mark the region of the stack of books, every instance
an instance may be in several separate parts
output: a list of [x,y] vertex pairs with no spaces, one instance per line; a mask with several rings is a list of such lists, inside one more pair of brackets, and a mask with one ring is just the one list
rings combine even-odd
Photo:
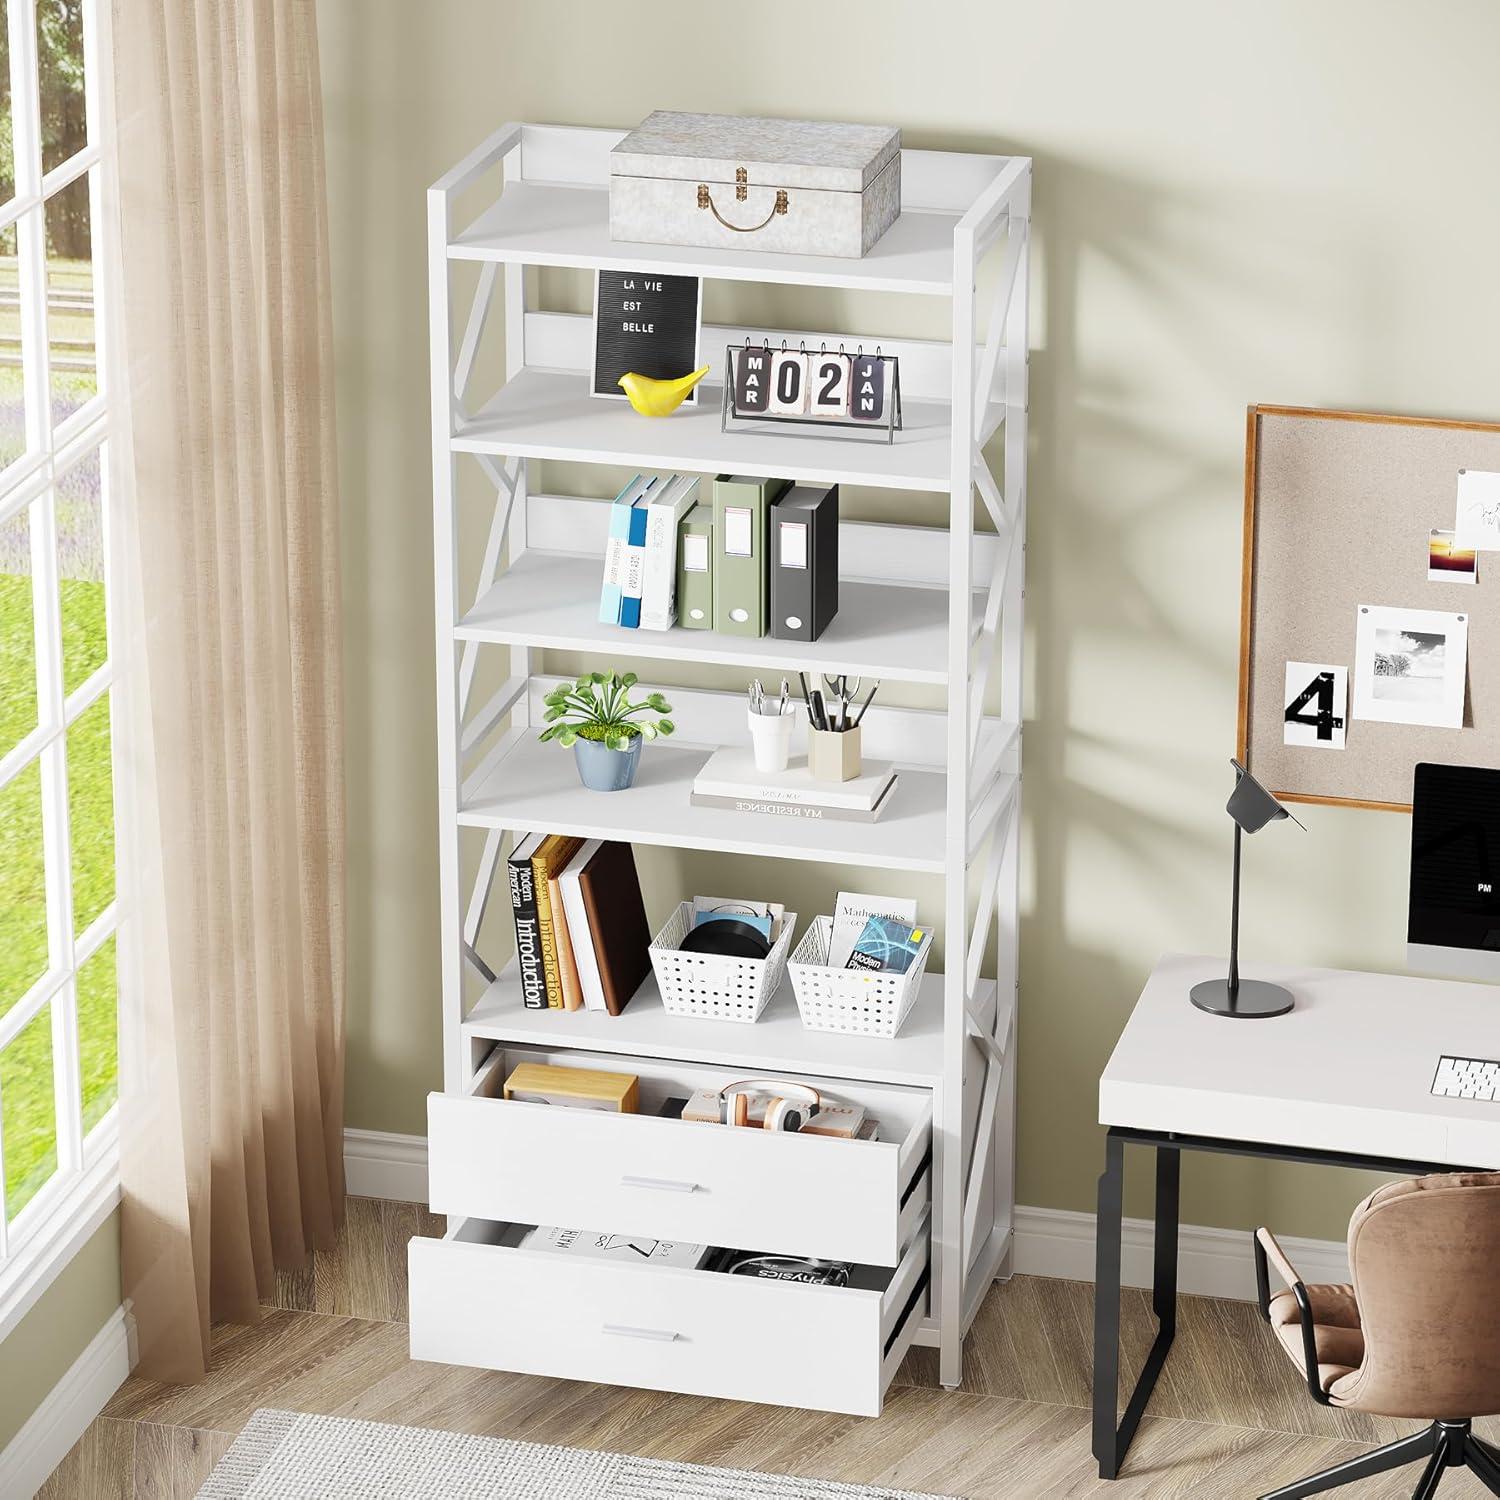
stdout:
[[838,783],[813,780],[804,757],[792,757],[785,772],[757,771],[750,748],[727,747],[712,755],[695,778],[691,798],[692,805],[816,820],[873,822],[879,819],[890,804],[898,779],[893,763],[865,761],[861,776]]
[[637,475],[618,495],[612,505],[600,600],[599,622],[634,629],[667,630],[677,622],[678,540],[680,523],[695,506],[699,481],[692,475],[641,476]]
[[630,844],[540,833],[527,836],[510,853],[508,869],[523,1005],[529,1009],[577,1010],[585,1007],[618,1016],[650,971],[650,935]]

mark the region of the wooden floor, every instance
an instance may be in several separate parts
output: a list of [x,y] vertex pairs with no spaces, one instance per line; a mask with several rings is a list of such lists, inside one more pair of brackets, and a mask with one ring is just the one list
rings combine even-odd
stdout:
[[[352,1198],[340,1247],[278,1285],[275,1304],[256,1327],[223,1326],[216,1331],[213,1373],[196,1387],[171,1387],[133,1378],[123,1386],[40,1492],[48,1500],[180,1500],[191,1495],[255,1409],[265,1406],[641,1454],[645,1456],[899,1487],[986,1500],[1099,1495],[1227,1500],[1261,1493],[1420,1426],[1317,1407],[1249,1304],[1185,1297],[1175,1346],[1118,1483],[1100,1483],[1089,1450],[1089,1364],[1092,1288],[1086,1284],[1024,1276],[992,1289],[968,1341],[964,1389],[954,1393],[937,1388],[935,1351],[913,1350],[878,1421],[417,1363],[407,1359],[405,1244],[414,1234],[440,1235],[442,1223],[413,1205]],[[1123,1318],[1127,1369],[1137,1367],[1151,1336],[1146,1295],[1127,1290]],[[1418,1469],[1342,1492],[1359,1500],[1410,1495]],[[1487,1495],[1466,1473],[1447,1475],[1441,1500]]]

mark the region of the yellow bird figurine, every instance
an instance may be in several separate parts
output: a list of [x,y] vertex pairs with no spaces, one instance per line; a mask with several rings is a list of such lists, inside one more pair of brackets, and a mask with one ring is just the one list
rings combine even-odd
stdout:
[[634,372],[627,373],[619,378],[617,383],[625,392],[633,408],[644,416],[664,417],[675,411],[700,380],[708,373],[709,367],[704,366],[684,376],[668,380],[656,379]]

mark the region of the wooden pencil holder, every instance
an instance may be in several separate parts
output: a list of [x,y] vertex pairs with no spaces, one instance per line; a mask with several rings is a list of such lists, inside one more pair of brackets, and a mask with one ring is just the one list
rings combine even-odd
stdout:
[[844,782],[859,776],[862,766],[861,743],[861,728],[855,727],[841,732],[809,729],[808,768],[813,780],[827,782]]

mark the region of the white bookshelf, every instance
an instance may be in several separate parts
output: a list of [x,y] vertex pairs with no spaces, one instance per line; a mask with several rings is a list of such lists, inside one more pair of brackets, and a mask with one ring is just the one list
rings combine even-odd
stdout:
[[[434,1098],[434,1152],[459,1152],[434,1163],[450,1234],[412,1247],[412,1351],[418,1357],[873,1414],[911,1342],[937,1346],[944,1385],[960,1384],[963,1337],[989,1283],[1006,1270],[1012,1235],[1030,184],[1029,159],[906,150],[901,218],[863,260],[614,243],[608,237],[608,153],[623,131],[506,125],[429,191],[445,1090]],[[504,857],[514,838],[533,830],[942,877],[948,973],[928,973],[915,1009],[894,1041],[803,1029],[788,979],[755,1025],[671,1017],[649,978],[621,1016],[525,1010],[509,945]],[[537,309],[531,267],[613,268],[947,300],[950,340],[844,339],[901,356],[904,426],[891,444],[771,430],[719,431],[723,348],[751,336],[836,345],[836,335],[705,325],[703,401],[659,422],[588,394],[591,318]],[[734,471],[948,497],[946,529],[842,521],[840,613],[817,643],[751,640],[704,631],[621,631],[595,618],[608,506],[539,489],[537,460],[712,474]],[[878,823],[812,823],[691,806],[692,777],[714,747],[743,741],[743,692],[670,689],[680,735],[646,748],[637,785],[618,795],[583,792],[568,754],[536,741],[542,697],[555,682],[532,659],[543,648],[611,660],[713,665],[759,676],[843,670],[890,685],[865,720],[865,754],[902,769],[892,808]],[[638,1119],[538,1135],[536,1118],[497,1097],[501,1073],[524,1055],[581,1066],[628,1061],[647,1099],[760,1072],[820,1080],[906,1132],[901,1146],[844,1142],[841,1156],[792,1137],[745,1140]],[[575,1273],[507,1244],[497,1214],[520,1204],[574,1227],[684,1236],[697,1222],[763,1225],[765,1243],[735,1247],[797,1252],[799,1215],[842,1192],[853,1242],[893,1247],[884,1292],[845,1302],[823,1290],[623,1265]],[[741,1372],[725,1387],[713,1372],[769,1321],[814,1319],[828,1329],[828,1378],[814,1375],[790,1395]],[[495,495],[476,588],[459,597],[461,512],[473,487],[463,465],[482,475]],[[565,1332],[541,1336],[513,1308],[567,1284],[574,1313]],[[505,379],[492,396],[470,396],[491,313],[502,310]],[[625,1175],[598,1190],[612,1223],[585,1223],[591,1199],[578,1195],[618,1158]],[[620,1309],[666,1307],[690,1327],[638,1328]],[[940,709],[891,708],[901,683],[940,693]],[[518,1176],[513,1154],[541,1138],[553,1159]],[[654,1164],[645,1179],[630,1175],[634,1151]],[[992,944],[999,956],[994,978],[980,973]],[[973,527],[976,494],[990,525]]]

